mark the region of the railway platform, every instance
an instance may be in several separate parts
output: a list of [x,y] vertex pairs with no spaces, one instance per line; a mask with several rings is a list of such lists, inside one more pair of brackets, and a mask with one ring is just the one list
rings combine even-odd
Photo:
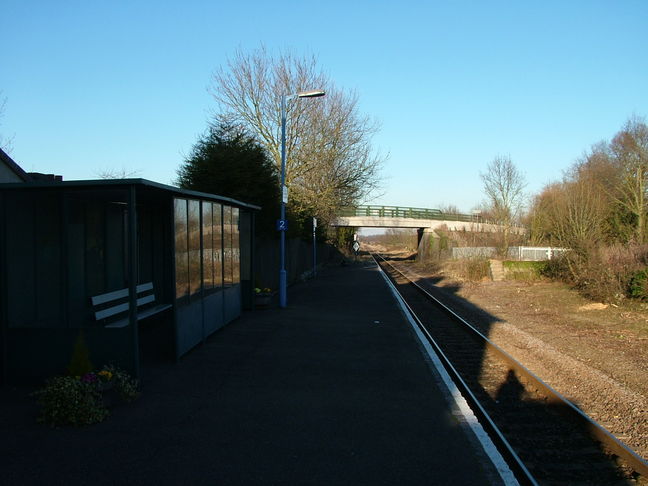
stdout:
[[143,394],[137,402],[115,408],[106,422],[82,429],[52,429],[33,423],[34,408],[12,390],[0,391],[0,429],[3,484],[53,484],[362,485],[402,484],[467,485],[511,484],[501,466],[494,464],[431,363],[377,267],[367,264],[323,268],[317,278],[289,288],[287,309],[274,307],[248,312],[174,364],[152,363],[143,366]]

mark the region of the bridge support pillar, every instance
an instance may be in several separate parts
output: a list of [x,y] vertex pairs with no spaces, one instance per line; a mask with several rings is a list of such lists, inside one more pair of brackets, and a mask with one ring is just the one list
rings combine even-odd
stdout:
[[417,248],[420,247],[420,244],[423,237],[424,232],[426,228],[418,228],[417,231]]
[[421,252],[422,248],[421,247],[421,243],[423,240],[424,233],[426,228],[420,227],[422,228],[417,228],[417,254],[416,259],[421,262],[421,256],[422,258]]

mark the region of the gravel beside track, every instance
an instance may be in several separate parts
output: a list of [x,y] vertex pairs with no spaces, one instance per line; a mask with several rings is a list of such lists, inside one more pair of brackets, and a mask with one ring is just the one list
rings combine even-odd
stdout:
[[547,342],[559,340],[561,336],[547,336],[547,327],[543,327],[541,334],[535,335],[527,329],[522,331],[513,318],[510,322],[499,320],[493,321],[493,316],[484,309],[465,300],[454,293],[432,283],[432,277],[428,275],[423,276],[412,269],[410,265],[397,262],[390,262],[395,266],[412,277],[433,293],[440,296],[459,314],[478,328],[485,330],[492,341],[504,349],[542,379],[643,457],[648,459],[648,399],[641,390],[620,382],[601,370],[587,364],[587,358],[570,356]]

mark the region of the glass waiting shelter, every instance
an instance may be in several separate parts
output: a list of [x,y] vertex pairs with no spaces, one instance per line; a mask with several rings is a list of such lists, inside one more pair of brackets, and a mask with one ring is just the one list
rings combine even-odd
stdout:
[[176,188],[140,179],[22,183],[0,184],[0,343],[2,374],[5,382],[34,379],[65,373],[74,353],[82,349],[95,366],[112,363],[139,375],[140,360],[150,357],[178,359],[214,332],[240,315],[242,308],[252,305],[252,287],[254,215],[258,207],[228,198]]

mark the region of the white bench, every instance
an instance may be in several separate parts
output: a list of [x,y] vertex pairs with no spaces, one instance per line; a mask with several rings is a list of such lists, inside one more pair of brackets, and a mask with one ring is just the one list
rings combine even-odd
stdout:
[[[130,307],[129,298],[129,289],[126,288],[91,297],[95,320],[107,322],[105,328],[121,328],[129,325],[129,317],[128,312]],[[164,304],[152,305],[155,301],[155,296],[152,282],[141,284],[136,287],[137,299],[137,319],[141,320],[164,311],[172,307],[172,304]]]

